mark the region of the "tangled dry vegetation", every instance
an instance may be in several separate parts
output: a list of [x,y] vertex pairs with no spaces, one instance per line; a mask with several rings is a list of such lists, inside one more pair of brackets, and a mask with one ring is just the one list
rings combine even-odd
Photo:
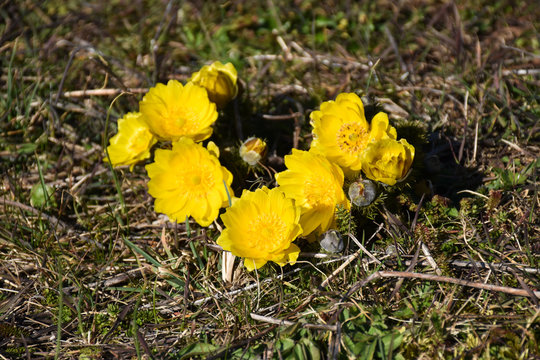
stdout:
[[[0,170],[0,357],[5,358],[270,358],[540,359],[540,256],[537,173],[539,163],[540,71],[539,9],[535,1],[439,1],[431,0],[366,2],[309,0],[252,2],[142,1],[115,0],[102,2],[0,0]],[[252,134],[267,138],[270,149],[267,167],[280,171],[291,148],[307,148],[311,139],[307,117],[318,105],[342,92],[357,92],[370,106],[387,112],[398,132],[416,147],[417,154],[409,181],[366,213],[340,214],[351,224],[346,249],[340,254],[322,253],[317,245],[301,242],[301,260],[294,266],[268,266],[251,274],[237,264],[231,283],[221,279],[221,251],[215,244],[220,228],[169,223],[153,211],[144,168],[112,170],[102,160],[104,147],[119,117],[135,108],[148,86],[171,79],[186,80],[199,66],[213,60],[232,61],[239,71],[243,92],[216,124],[215,139],[234,172],[236,190],[274,181],[266,172],[250,173],[233,162],[239,142]]]

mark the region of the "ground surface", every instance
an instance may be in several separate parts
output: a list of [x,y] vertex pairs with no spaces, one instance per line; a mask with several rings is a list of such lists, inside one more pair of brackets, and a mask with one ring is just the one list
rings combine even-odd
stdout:
[[[4,358],[257,358],[531,359],[540,357],[538,175],[540,96],[540,10],[535,1],[350,1],[230,1],[217,3],[200,1],[4,1],[0,1],[0,170],[0,355]],[[236,101],[221,113],[213,138],[228,161],[241,139],[254,134],[267,138],[270,150],[269,166],[282,171],[282,158],[294,146],[305,150],[310,143],[309,113],[341,92],[357,92],[373,108],[386,110],[399,133],[418,149],[410,179],[368,212],[352,213],[353,236],[363,243],[364,251],[351,239],[343,254],[322,254],[318,246],[299,241],[303,252],[297,265],[281,268],[269,264],[255,274],[238,265],[230,285],[221,280],[221,253],[215,245],[218,229],[169,223],[153,211],[144,166],[114,170],[102,162],[103,150],[123,113],[136,110],[144,89],[169,79],[187,80],[192,72],[214,59],[235,64],[244,89]],[[250,174],[229,160],[235,179],[234,190],[273,182],[266,173]],[[135,89],[114,101],[116,95],[128,89]],[[51,197],[43,196],[43,189],[50,189]]]

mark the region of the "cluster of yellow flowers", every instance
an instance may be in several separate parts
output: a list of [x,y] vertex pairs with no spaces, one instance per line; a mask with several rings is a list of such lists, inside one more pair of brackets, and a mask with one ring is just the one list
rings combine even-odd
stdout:
[[[212,126],[218,117],[217,108],[222,108],[237,95],[237,72],[233,65],[216,62],[193,74],[186,86],[175,80],[152,87],[139,104],[140,112],[127,114],[118,121],[118,133],[110,139],[107,156],[113,166],[129,165],[132,169],[135,163],[150,158],[151,148],[159,141],[170,141],[173,145],[165,149],[156,149],[153,162],[146,166],[149,178],[148,191],[155,199],[155,211],[166,214],[173,221],[181,222],[190,216],[202,226],[209,226],[218,216],[221,208],[233,203],[221,217],[225,227],[216,242],[225,250],[245,259],[244,264],[248,270],[259,268],[269,261],[282,265],[295,263],[300,251],[293,241],[300,236],[315,238],[334,227],[337,208],[350,209],[352,203],[366,205],[375,198],[375,186],[367,180],[358,179],[361,170],[367,178],[392,186],[407,175],[414,157],[414,148],[404,138],[398,141],[396,129],[389,125],[388,116],[380,112],[369,122],[365,119],[363,103],[357,95],[350,93],[340,94],[335,101],[323,102],[319,110],[311,113],[313,140],[309,151],[293,149],[290,155],[285,156],[286,170],[275,175],[278,186],[272,189],[265,187],[252,191],[244,190],[240,198],[235,198],[231,188],[232,174],[219,163],[219,149],[211,140],[205,148],[199,143],[209,138],[213,131]],[[259,138],[249,138],[240,146],[239,155],[251,166],[258,164],[266,153],[266,144]],[[350,202],[343,189],[345,177],[355,180],[356,188],[349,190]]]
[[[235,255],[245,258],[244,263],[248,271],[259,267],[271,260],[281,265],[295,263],[300,250],[293,242],[297,236],[321,235],[335,226],[335,215],[338,208],[350,209],[351,205],[343,190],[345,176],[357,180],[361,169],[369,179],[392,185],[406,177],[414,157],[414,147],[404,139],[398,141],[396,129],[389,125],[388,116],[382,112],[375,115],[370,124],[366,119],[362,102],[357,95],[350,93],[339,94],[335,101],[323,102],[319,110],[310,113],[314,139],[308,151],[293,149],[291,154],[284,157],[287,170],[274,175],[279,186],[271,190],[264,188],[254,192],[244,191],[240,199],[231,206],[222,217],[225,227],[217,243]],[[349,192],[352,201],[359,206],[368,205],[375,197],[375,185],[367,180],[360,179],[354,183]],[[256,141],[251,138],[247,145],[256,150]]]
[[311,145],[311,150],[323,154],[329,159],[339,165],[348,176],[353,176],[361,170],[370,179],[382,182],[388,185],[393,185],[407,175],[413,160],[415,149],[404,139],[396,140],[397,136],[396,128],[390,126],[387,114],[380,112],[373,117],[370,124],[366,121],[362,100],[354,93],[344,93],[337,96],[336,100],[324,102],[320,107],[320,111],[313,111],[310,116],[314,139]]
[[238,94],[237,71],[231,63],[224,65],[218,61],[195,72],[185,86],[177,80],[171,80],[166,84],[158,84],[150,89],[139,104],[139,112],[127,114],[118,121],[118,133],[110,139],[110,144],[107,149],[108,159],[113,166],[130,165],[130,170],[138,162],[150,158],[152,146],[158,141],[172,141],[172,149],[156,149],[153,162],[145,167],[150,179],[148,183],[149,194],[155,198],[155,210],[168,216],[173,221],[183,221],[190,215],[202,226],[208,226],[217,218],[220,208],[228,204],[229,196],[233,196],[231,187],[232,175],[218,160],[219,150],[213,142],[209,142],[205,149],[200,142],[209,138],[213,131],[212,126],[218,117],[217,108],[221,108]]

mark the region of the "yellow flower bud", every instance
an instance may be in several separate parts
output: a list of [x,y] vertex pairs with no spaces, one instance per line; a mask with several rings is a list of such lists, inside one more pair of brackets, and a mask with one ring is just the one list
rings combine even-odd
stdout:
[[368,178],[373,180],[382,182],[389,185],[393,185],[398,181],[403,179],[408,173],[414,158],[415,150],[413,146],[409,144],[405,139],[396,140],[389,138],[377,141],[368,145],[367,149],[362,156],[362,169]]
[[266,143],[262,139],[255,137],[250,137],[240,146],[239,153],[242,159],[250,165],[254,166],[266,155],[267,147]]
[[238,92],[237,81],[237,71],[231,62],[224,65],[221,62],[217,61],[209,65],[203,66],[200,71],[193,73],[190,81],[195,84],[205,88],[207,90],[210,101],[214,102],[219,108],[223,108],[229,101],[236,97]]

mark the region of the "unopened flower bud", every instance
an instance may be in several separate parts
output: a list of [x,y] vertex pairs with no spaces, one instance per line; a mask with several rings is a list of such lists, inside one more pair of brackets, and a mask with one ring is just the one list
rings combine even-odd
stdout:
[[236,97],[238,92],[237,79],[237,71],[232,63],[228,63],[224,65],[221,62],[217,61],[209,65],[207,65],[201,68],[201,70],[192,74],[191,81],[192,82],[207,89],[209,100],[217,104],[218,108],[222,109],[229,101]]
[[366,206],[370,204],[375,200],[377,194],[375,185],[371,180],[364,179],[352,183],[349,187],[348,193],[350,201],[354,204],[361,207]]
[[344,247],[344,243],[341,235],[338,231],[334,230],[329,230],[322,235],[320,239],[320,244],[323,249],[331,253],[338,253],[343,251]]
[[251,166],[255,166],[266,154],[267,148],[266,143],[262,139],[255,137],[250,137],[245,141],[241,144],[239,151],[241,158]]

